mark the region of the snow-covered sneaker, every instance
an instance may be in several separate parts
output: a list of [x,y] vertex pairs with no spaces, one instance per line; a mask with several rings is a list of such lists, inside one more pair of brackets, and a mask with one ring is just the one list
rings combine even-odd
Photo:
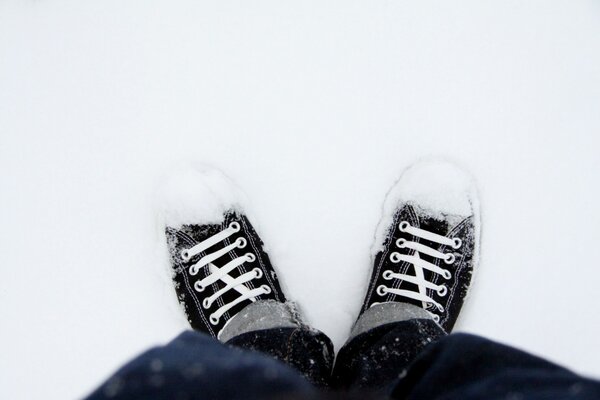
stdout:
[[[242,205],[244,196],[226,176],[214,169],[191,170],[175,175],[167,184],[163,194],[165,198],[164,213],[165,230],[177,296],[193,329],[218,337],[230,319],[247,306],[265,300],[282,304],[286,301],[275,272],[261,240],[245,213]],[[280,308],[269,306],[271,310]]]
[[[369,286],[361,312],[361,317],[369,308],[404,307],[417,318],[428,314],[447,332],[451,331],[457,319],[471,282],[473,272],[476,267],[479,247],[479,213],[476,192],[471,178],[453,164],[441,161],[422,161],[407,169],[388,193],[384,205],[383,216],[378,226],[372,253],[374,264]],[[387,312],[379,310],[379,318]]]

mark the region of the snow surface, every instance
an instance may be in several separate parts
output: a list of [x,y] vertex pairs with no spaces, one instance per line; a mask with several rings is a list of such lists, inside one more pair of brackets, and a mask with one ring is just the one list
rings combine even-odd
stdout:
[[219,169],[205,165],[182,165],[177,168],[173,169],[160,186],[157,193],[159,218],[168,226],[177,228],[184,224],[217,224],[223,221],[225,213],[230,210],[245,210],[244,205],[247,201],[246,196],[238,186]]
[[481,334],[545,356],[585,374],[600,376],[597,339],[600,331],[600,267],[592,256],[600,240],[600,156],[600,2],[589,0],[430,1],[278,0],[241,1],[5,0],[0,2],[0,214],[3,228],[0,240],[0,398],[73,398],[85,395],[124,361],[150,346],[168,341],[186,326],[164,274],[164,256],[155,204],[160,178],[179,162],[203,162],[221,167],[250,197],[261,232],[291,298],[299,302],[313,325],[331,335],[338,349],[345,339],[361,302],[370,259],[370,249],[385,194],[404,168],[424,155],[443,155],[459,161],[478,181],[482,211],[482,241],[480,271],[458,329]]
[[432,159],[424,159],[411,165],[402,174],[394,189],[394,194],[398,201],[409,202],[420,205],[419,207],[434,213],[457,215],[467,217],[473,213],[473,202],[476,195],[475,185],[470,175],[466,171],[462,171],[456,164],[444,160]]

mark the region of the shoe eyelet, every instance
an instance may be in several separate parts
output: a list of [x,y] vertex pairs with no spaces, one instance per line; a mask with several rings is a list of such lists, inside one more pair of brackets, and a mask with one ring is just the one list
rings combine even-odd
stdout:
[[194,265],[192,265],[189,269],[188,271],[190,275],[194,276],[198,273],[198,269],[194,267],[196,266]]
[[254,272],[256,276],[255,277],[256,279],[260,279],[263,275],[263,273],[261,269],[259,268],[254,268],[252,271]]
[[215,316],[211,314],[209,318],[210,323],[213,325],[217,325],[219,322],[219,318],[213,317]]
[[452,247],[455,249],[459,249],[462,245],[462,240],[459,238],[454,238]]
[[252,262],[256,261],[256,256],[252,253],[246,253],[245,256],[248,262],[252,263]]
[[383,285],[381,285],[377,287],[376,292],[379,296],[383,296],[388,293],[387,291],[387,287]]
[[447,270],[443,270],[442,275],[446,280],[448,280],[452,278],[452,276],[451,272]]
[[262,285],[261,288],[263,290],[264,294],[270,294],[272,292],[271,288],[267,285]]
[[229,228],[233,230],[235,232],[239,232],[241,228],[239,223],[235,221],[234,221],[229,224]]
[[440,316],[436,314],[434,314],[432,315],[434,322],[439,323],[440,319]]
[[209,298],[205,298],[202,303],[203,308],[208,309],[210,308],[212,304],[208,299]]
[[444,285],[441,285],[437,291],[437,294],[442,297],[445,297],[447,295],[448,291],[447,287]]
[[194,284],[194,289],[198,292],[203,292],[205,289],[205,285],[204,287],[201,283],[201,281],[196,281]]
[[407,221],[402,221],[399,225],[399,230],[402,232],[406,232],[410,225]]
[[400,248],[405,248],[406,240],[407,239],[399,238],[401,239],[396,240],[396,246]]
[[453,253],[446,253],[445,255],[444,262],[447,264],[452,264],[455,262],[456,258]]
[[382,275],[385,280],[389,280],[393,279],[393,272],[390,270],[385,270]]
[[189,261],[190,257],[189,255],[189,251],[186,249],[184,250],[182,250],[180,254],[182,259],[185,261]]
[[399,263],[401,261],[400,257],[400,253],[396,252],[394,252],[390,254],[390,261],[394,263]]
[[247,244],[247,240],[245,238],[241,237],[236,240],[237,247],[241,249],[245,248]]

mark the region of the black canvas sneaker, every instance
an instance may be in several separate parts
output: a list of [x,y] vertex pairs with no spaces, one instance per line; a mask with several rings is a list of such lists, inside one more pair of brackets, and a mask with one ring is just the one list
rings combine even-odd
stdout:
[[177,296],[193,329],[218,337],[230,319],[250,304],[266,300],[282,303],[286,300],[271,262],[263,247],[263,243],[246,215],[240,199],[244,196],[222,173],[213,169],[191,170],[182,176],[178,176],[168,184],[166,189],[165,230]]
[[361,310],[361,315],[374,306],[395,303],[409,304],[426,310],[426,314],[419,310],[416,314],[429,315],[447,332],[451,331],[456,321],[468,291],[477,262],[479,246],[479,215],[477,197],[471,178],[453,164],[440,161],[419,162],[407,169],[388,193],[384,206],[384,215],[378,226],[372,253],[374,261],[372,273],[366,297]]

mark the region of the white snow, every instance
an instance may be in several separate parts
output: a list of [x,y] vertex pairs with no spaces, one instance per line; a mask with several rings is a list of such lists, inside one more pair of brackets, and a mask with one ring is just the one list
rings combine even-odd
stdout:
[[435,213],[468,216],[473,213],[472,206],[473,200],[476,196],[474,183],[468,173],[462,170],[455,164],[449,161],[434,159],[428,160],[424,159],[410,166],[402,174],[393,194],[397,197],[398,201],[412,202],[429,211]]
[[600,78],[600,3],[587,0],[417,1],[277,0],[241,1],[0,0],[0,263],[0,399],[77,398],[86,394],[129,358],[150,346],[168,341],[186,326],[165,275],[164,245],[157,224],[157,188],[174,165],[202,162],[219,167],[247,193],[254,217],[290,297],[301,305],[311,323],[331,336],[338,348],[344,342],[362,300],[364,281],[369,272],[370,248],[385,194],[407,166],[426,155],[442,155],[458,161],[477,179],[482,209],[481,268],[459,328],[524,348],[586,374],[600,377],[597,349],[600,269],[592,256],[600,240],[600,156]]
[[157,195],[159,199],[158,211],[166,225],[177,228],[183,224],[216,224],[222,222],[224,214],[230,210],[245,210],[243,204],[247,203],[246,196],[239,187],[218,168],[205,165],[182,165],[172,170],[158,190]]

